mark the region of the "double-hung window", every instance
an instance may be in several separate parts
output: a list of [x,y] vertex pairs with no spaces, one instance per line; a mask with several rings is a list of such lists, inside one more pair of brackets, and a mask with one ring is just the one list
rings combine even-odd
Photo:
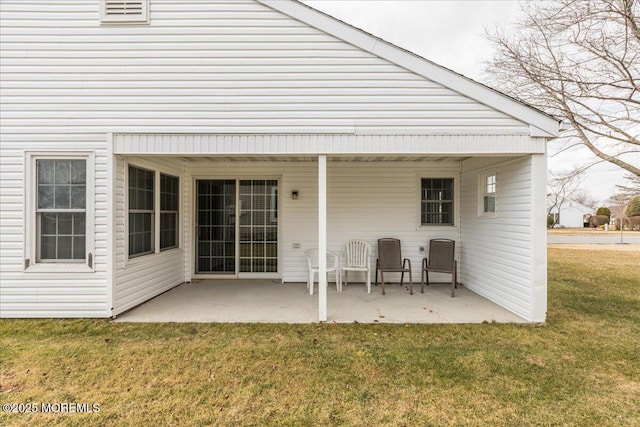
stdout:
[[179,186],[179,179],[173,176],[160,173],[160,251],[173,248],[178,247],[178,240]]
[[87,249],[87,161],[83,159],[36,159],[36,175],[37,185],[36,208],[36,262],[41,263],[68,262],[75,263],[82,263],[86,261]]
[[128,169],[128,250],[129,258],[155,253],[179,247],[179,178],[158,171],[129,164]]
[[128,230],[129,244],[129,258],[154,252],[154,232],[155,226],[154,220],[155,215],[154,204],[155,172],[137,167],[133,166],[129,166],[128,173],[129,226]]
[[479,204],[479,214],[482,216],[495,216],[496,212],[496,195],[497,177],[495,172],[486,173],[480,174],[480,189],[479,193],[480,197]]
[[421,178],[421,184],[420,202],[421,206],[420,212],[421,220],[421,225],[425,226],[432,225],[441,225],[454,226],[454,178]]

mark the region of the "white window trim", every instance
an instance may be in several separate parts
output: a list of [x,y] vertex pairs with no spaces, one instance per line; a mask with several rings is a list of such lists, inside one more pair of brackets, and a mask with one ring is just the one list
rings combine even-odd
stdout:
[[[159,176],[158,172],[153,168],[142,167],[135,164],[128,163],[125,170],[125,186],[126,208],[125,212],[126,224],[126,254],[129,259],[139,258],[158,253],[158,249],[156,242],[158,234],[157,232],[159,227],[158,222],[157,215],[159,203],[159,198],[157,192],[158,188]],[[151,212],[152,218],[152,234],[151,238],[152,242],[152,247],[151,251],[132,255],[129,254],[129,214],[131,213],[129,209],[129,184],[128,180],[130,167],[139,169],[153,173],[154,181],[153,189],[154,203],[153,211]],[[138,212],[141,213],[148,213],[146,212]]]
[[[478,173],[478,216],[482,218],[496,218],[498,213],[498,175],[496,170],[486,170]],[[495,212],[484,212],[484,197],[490,194],[486,192],[486,181],[488,177],[493,175],[495,178],[495,192],[493,194],[495,198]]]
[[100,22],[104,25],[141,25],[149,23],[149,0],[140,0],[142,8],[142,13],[139,15],[107,15],[107,0],[99,0],[100,4]]
[[[95,272],[95,153],[91,151],[25,151],[25,171],[24,182],[25,196],[24,204],[25,210],[24,221],[24,272],[32,272],[50,273],[61,272],[76,272],[80,273]],[[85,262],[37,262],[38,235],[36,210],[37,204],[37,172],[36,161],[41,159],[50,160],[65,159],[86,161],[86,210],[85,229],[86,237]]]
[[[414,195],[415,193],[416,215],[416,230],[435,230],[440,229],[455,230],[459,228],[460,220],[460,177],[459,173],[436,171],[431,172],[427,171],[416,173]],[[421,207],[422,201],[421,197],[422,187],[421,188],[423,178],[448,178],[453,179],[454,185],[454,206],[453,225],[437,224],[421,224]]]
[[[177,170],[164,167],[153,163],[138,159],[124,159],[124,186],[125,190],[124,203],[124,211],[125,237],[124,241],[125,267],[144,262],[150,258],[159,255],[164,255],[182,251],[183,245],[183,228],[181,223],[183,216],[183,188],[182,190],[184,175]],[[129,256],[129,215],[128,172],[129,166],[140,168],[154,172],[154,222],[153,251],[149,253]],[[179,178],[178,189],[178,243],[176,247],[160,250],[160,222],[159,218],[160,212],[160,173],[173,176]]]
[[[159,179],[158,190],[158,206],[159,206],[157,210],[158,214],[158,235],[160,236],[161,232],[161,215],[164,213],[176,213],[176,245],[164,248],[161,248],[160,243],[160,238],[158,243],[160,252],[166,252],[180,247],[180,221],[181,217],[180,212],[181,178],[176,174],[172,174],[162,171],[158,171],[157,176],[158,181]],[[177,199],[178,197],[177,211],[163,211],[161,207],[161,191],[162,185],[161,174],[178,180],[178,188]]]

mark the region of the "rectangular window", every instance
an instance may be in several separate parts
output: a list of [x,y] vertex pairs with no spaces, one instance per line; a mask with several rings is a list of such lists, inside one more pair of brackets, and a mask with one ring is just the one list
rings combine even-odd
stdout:
[[37,242],[36,262],[85,262],[87,249],[86,240],[87,196],[87,172],[86,160],[64,159],[37,159],[36,163],[37,189],[36,214]]
[[173,248],[178,247],[178,224],[179,202],[179,178],[170,175],[160,174],[160,251]]
[[148,0],[100,0],[101,10],[101,22],[107,24],[143,24],[148,23],[149,15]]
[[496,212],[496,194],[497,178],[495,173],[486,173],[480,175],[481,190],[480,193],[482,199],[480,204],[481,208],[480,214],[483,215],[490,216]]
[[421,178],[421,195],[420,199],[421,205],[421,225],[454,225],[454,178]]
[[132,166],[128,167],[128,196],[129,204],[128,208],[129,218],[129,227],[128,231],[129,243],[129,258],[154,252],[154,204],[155,172]]

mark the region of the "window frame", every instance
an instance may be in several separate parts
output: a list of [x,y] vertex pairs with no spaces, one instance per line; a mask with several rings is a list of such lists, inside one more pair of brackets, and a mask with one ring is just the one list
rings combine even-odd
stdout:
[[140,15],[107,15],[107,0],[99,0],[100,6],[100,23],[103,25],[144,25],[149,23],[149,0],[138,0],[141,2],[142,12]]
[[[25,172],[24,219],[24,272],[95,272],[95,266],[95,153],[91,151],[25,151],[24,168]],[[84,259],[72,260],[40,259],[41,213],[54,212],[48,209],[42,210],[38,209],[38,167],[36,163],[40,160],[83,160],[85,164],[85,241]],[[68,209],[63,212],[78,212],[82,209]]]
[[[127,239],[126,253],[128,258],[132,259],[156,253],[156,216],[158,198],[157,195],[157,171],[153,169],[148,168],[129,163],[126,168],[126,196],[127,202],[126,217],[127,225],[126,229]],[[153,177],[152,193],[153,197],[153,209],[131,209],[130,195],[129,194],[130,190],[129,173],[131,168],[133,168],[151,173]],[[150,250],[148,251],[130,254],[130,234],[131,230],[130,215],[133,214],[151,214],[151,225]]]
[[[493,218],[497,217],[498,211],[498,178],[498,173],[494,170],[479,172],[478,179],[478,216],[485,218]],[[484,205],[485,197],[494,197],[494,211],[485,211]],[[493,188],[493,192],[488,192],[488,184],[487,180],[492,176],[494,177]]]
[[[179,247],[180,225],[180,177],[167,173],[159,171],[160,180],[159,193],[160,198],[159,219],[159,251],[162,252]],[[176,206],[176,210],[162,210],[162,177],[164,176],[176,180],[177,184],[175,196],[177,200]],[[171,246],[162,247],[162,217],[167,214],[171,214],[175,215],[175,222],[176,226],[175,233],[175,244]]]
[[[453,229],[458,229],[460,222],[460,178],[458,173],[448,172],[434,172],[427,171],[416,173],[415,183],[416,211],[416,229],[419,230],[432,229],[435,227]],[[453,179],[453,192],[454,192],[452,201],[453,205],[453,211],[452,216],[453,224],[439,224],[435,223],[431,224],[422,224],[422,179]]]
[[[182,188],[184,178],[180,172],[171,168],[163,167],[157,164],[140,159],[125,159],[123,163],[124,169],[124,186],[126,193],[124,197],[124,215],[123,215],[125,234],[124,251],[125,261],[125,265],[134,264],[138,262],[142,262],[155,254],[164,254],[169,252],[182,250],[182,239],[183,233],[181,221],[182,215],[181,211],[183,191]],[[130,227],[129,214],[129,167],[133,167],[149,171],[154,173],[154,201],[152,235],[152,251],[133,255],[129,255],[129,231]],[[161,179],[161,175],[167,175],[178,179],[178,202],[176,240],[176,246],[160,249],[160,229],[161,201],[160,197]]]

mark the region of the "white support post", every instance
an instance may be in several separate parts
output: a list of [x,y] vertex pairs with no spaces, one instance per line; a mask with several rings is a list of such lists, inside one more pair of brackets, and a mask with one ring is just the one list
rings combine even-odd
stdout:
[[327,189],[326,180],[326,155],[323,154],[318,156],[318,239],[319,261],[318,270],[319,268],[319,287],[318,291],[319,297],[319,306],[318,315],[321,322],[327,320],[327,267],[326,263],[327,239],[326,233],[327,229],[326,194]]
[[532,182],[531,209],[531,228],[532,250],[531,258],[532,266],[531,276],[532,292],[532,301],[531,320],[535,322],[544,322],[546,318],[547,304],[547,245],[546,212],[544,208],[546,202],[547,180],[547,159],[545,154],[533,154],[531,157],[531,178]]

